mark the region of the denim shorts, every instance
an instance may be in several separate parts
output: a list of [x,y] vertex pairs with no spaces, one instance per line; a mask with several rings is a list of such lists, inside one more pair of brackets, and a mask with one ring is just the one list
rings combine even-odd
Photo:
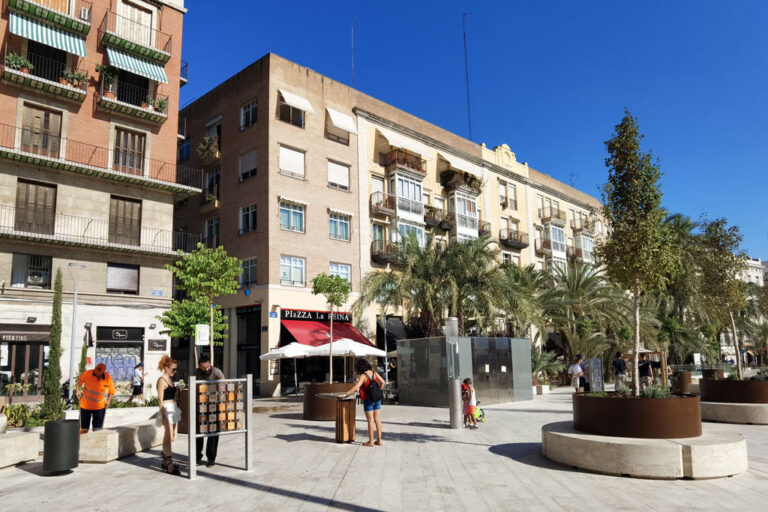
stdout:
[[364,411],[368,412],[378,410],[382,409],[381,408],[381,400],[375,401],[365,399],[363,402],[364,407]]

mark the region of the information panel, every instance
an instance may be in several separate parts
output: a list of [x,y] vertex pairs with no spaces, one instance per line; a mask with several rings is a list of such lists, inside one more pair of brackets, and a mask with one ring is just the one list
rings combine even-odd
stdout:
[[197,383],[197,392],[198,403],[197,412],[197,433],[202,434],[245,431],[245,382],[224,382],[212,383]]

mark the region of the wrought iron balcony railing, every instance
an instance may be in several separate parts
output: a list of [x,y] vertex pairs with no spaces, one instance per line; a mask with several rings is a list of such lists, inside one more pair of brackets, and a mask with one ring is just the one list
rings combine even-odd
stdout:
[[374,262],[382,264],[391,263],[397,263],[400,259],[400,247],[399,243],[381,239],[375,240],[371,243],[371,257]]
[[396,198],[394,195],[382,192],[375,192],[371,194],[370,201],[371,213],[387,216],[392,216],[396,214],[397,204]]
[[552,240],[547,238],[536,238],[535,241],[535,248],[536,252],[545,253],[551,254],[552,250]]
[[499,240],[501,244],[510,247],[517,249],[522,249],[529,246],[529,241],[528,234],[517,230],[504,228],[499,231]]
[[81,35],[87,35],[91,27],[92,2],[85,0],[5,0],[4,4],[10,10],[45,22],[59,28]]
[[413,155],[403,150],[398,149],[394,149],[385,154],[384,159],[384,166],[390,171],[399,166],[418,172],[422,174],[426,174],[426,160],[418,156]]
[[151,27],[151,26],[117,14],[109,9],[105,15],[99,28],[98,37],[103,43],[163,64],[167,63],[170,58],[172,49],[172,36]]
[[[6,44],[4,49],[2,78],[10,84],[25,89],[29,89],[48,96],[52,96],[80,103],[84,101],[87,92],[88,70],[81,66],[71,66],[59,60],[53,59],[31,52],[22,52],[20,45],[14,46]],[[31,66],[27,72],[23,69],[16,69],[5,64],[8,54],[25,55]]]
[[180,70],[180,85],[182,86],[187,84],[189,80],[189,62],[182,60]]

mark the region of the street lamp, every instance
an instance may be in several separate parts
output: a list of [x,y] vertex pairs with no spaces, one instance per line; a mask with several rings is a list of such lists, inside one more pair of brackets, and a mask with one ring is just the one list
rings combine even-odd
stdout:
[[72,316],[71,341],[70,352],[69,385],[68,409],[72,409],[73,405],[74,383],[74,362],[76,330],[76,324],[77,290],[78,292],[77,282],[71,269],[86,268],[86,265],[81,263],[68,263],[68,271],[74,283],[74,290]]

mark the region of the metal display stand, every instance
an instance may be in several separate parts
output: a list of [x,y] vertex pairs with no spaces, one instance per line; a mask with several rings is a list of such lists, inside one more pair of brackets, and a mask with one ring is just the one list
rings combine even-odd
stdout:
[[251,419],[253,408],[252,385],[252,374],[243,379],[233,379],[198,381],[195,376],[190,377],[188,413],[186,420],[189,428],[188,443],[189,467],[189,479],[196,479],[196,439],[218,435],[245,434],[245,471],[253,470],[253,432]]

